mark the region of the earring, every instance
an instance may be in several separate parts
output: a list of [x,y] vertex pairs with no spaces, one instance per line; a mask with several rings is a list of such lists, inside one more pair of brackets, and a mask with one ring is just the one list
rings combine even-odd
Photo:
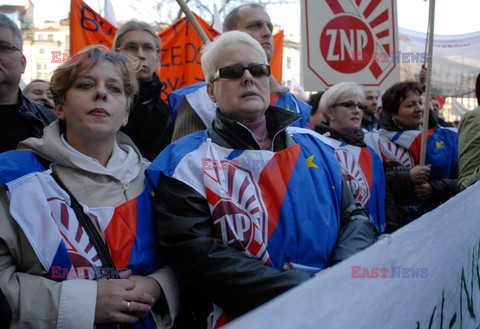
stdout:
[[402,129],[401,126],[397,123],[396,119],[392,116],[392,120],[396,127],[400,129]]

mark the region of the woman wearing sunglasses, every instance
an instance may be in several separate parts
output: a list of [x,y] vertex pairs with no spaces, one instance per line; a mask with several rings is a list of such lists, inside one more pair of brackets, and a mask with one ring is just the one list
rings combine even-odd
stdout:
[[424,112],[424,108],[420,101],[422,91],[419,83],[408,81],[396,83],[387,90],[382,97],[383,110],[379,122],[379,134],[367,135],[367,143],[378,150],[382,157],[386,174],[386,182],[389,189],[400,213],[396,222],[392,221],[388,222],[390,232],[408,223],[441,204],[457,193],[457,185],[458,167],[457,160],[458,148],[456,131],[438,126],[430,110],[430,115],[426,153],[426,165],[419,165],[422,125]]
[[376,229],[378,235],[385,233],[386,226],[385,221],[385,179],[381,159],[372,149],[367,147],[364,141],[364,134],[361,128],[362,113],[366,108],[364,101],[364,90],[354,82],[341,82],[330,88],[323,94],[319,104],[319,109],[325,121],[314,127],[315,131],[329,138],[331,144],[335,149],[336,157],[340,165],[344,179],[350,188],[357,202],[366,208],[369,215],[374,221]]
[[[78,58],[59,66],[53,73],[51,87],[58,119],[45,128],[43,138],[30,138],[20,143],[19,150],[2,153],[0,159],[0,285],[12,309],[12,328],[92,328],[96,326],[110,328],[156,328],[155,322],[161,327],[171,327],[174,314],[175,282],[170,268],[161,267],[153,233],[151,188],[145,182],[144,172],[148,164],[132,141],[118,130],[126,124],[134,96],[138,90],[136,75],[138,64],[134,57],[122,57],[102,46],[94,46],[79,52]],[[150,312],[155,305],[157,313]]]
[[217,105],[216,115],[210,129],[187,136],[171,144],[152,164],[147,174],[157,187],[155,200],[156,228],[160,244],[173,267],[184,280],[189,295],[197,297],[196,305],[216,305],[213,309],[213,321],[221,324],[262,304],[310,278],[317,272],[369,246],[374,241],[374,228],[361,206],[356,204],[350,191],[343,183],[333,149],[324,143],[321,136],[307,129],[288,127],[301,118],[298,114],[269,106],[269,80],[270,70],[264,50],[258,42],[244,32],[232,31],[223,34],[205,48],[202,58],[202,66],[207,82],[208,95]]

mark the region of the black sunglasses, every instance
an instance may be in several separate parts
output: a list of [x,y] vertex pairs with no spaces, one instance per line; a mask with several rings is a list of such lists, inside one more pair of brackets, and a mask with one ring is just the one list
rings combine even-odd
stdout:
[[364,111],[367,110],[367,106],[364,104],[357,102],[359,103],[357,103],[353,101],[349,101],[347,102],[337,103],[332,105],[333,107],[338,106],[342,106],[347,108],[351,110],[355,109],[357,106],[360,110]]
[[227,79],[240,79],[244,74],[244,70],[248,70],[253,77],[258,78],[265,77],[269,77],[271,73],[270,66],[267,64],[254,64],[246,67],[236,65],[228,66],[219,69],[214,75],[212,82],[216,82],[215,81],[220,78]]

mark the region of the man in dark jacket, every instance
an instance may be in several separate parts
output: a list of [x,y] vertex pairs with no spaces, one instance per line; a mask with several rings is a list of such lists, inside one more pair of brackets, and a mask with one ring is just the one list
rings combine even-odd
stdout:
[[378,122],[375,115],[377,108],[377,102],[378,96],[375,91],[364,91],[366,109],[363,110],[362,117],[361,128],[367,131],[371,131],[377,129]]
[[[273,34],[273,26],[270,17],[263,6],[257,3],[246,3],[235,8],[227,15],[223,24],[223,32],[238,30],[247,33],[260,43],[265,52],[268,62],[272,60],[274,51]],[[208,128],[215,114],[214,104],[210,101],[201,97],[202,102],[194,106],[187,95],[180,102],[172,140],[174,141],[184,136],[194,132]],[[272,74],[269,79],[271,96],[271,104],[278,108],[287,109],[301,115],[302,119],[292,124],[295,126],[305,128],[312,112],[311,106],[297,99],[295,95],[291,93],[288,88],[278,83]],[[199,83],[197,93],[204,93],[203,83]],[[172,99],[179,98],[174,95],[179,91],[175,91],[169,97],[169,101],[172,105]]]
[[120,129],[130,137],[139,149],[143,157],[151,161],[170,143],[173,130],[173,125],[170,107],[161,100],[160,95],[162,84],[155,71],[159,66],[160,39],[153,29],[146,23],[138,21],[129,21],[123,25],[118,31],[114,40],[114,50],[127,52],[136,57],[141,61],[141,67],[137,74],[137,78],[139,83],[139,94],[135,104],[130,114],[128,124]]
[[0,152],[16,149],[18,142],[30,137],[41,137],[43,134],[43,128],[56,118],[53,110],[38,103],[33,102],[29,100],[23,95],[18,86],[22,75],[26,66],[26,59],[22,52],[23,43],[21,33],[16,24],[3,14],[0,14]]

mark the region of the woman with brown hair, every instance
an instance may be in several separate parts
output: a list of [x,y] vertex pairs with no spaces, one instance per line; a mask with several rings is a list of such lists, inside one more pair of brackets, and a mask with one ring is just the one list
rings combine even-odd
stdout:
[[[138,89],[136,77],[136,61],[125,54],[112,53],[106,47],[94,46],[82,51],[70,61],[56,68],[51,80],[51,89],[54,97],[57,120],[47,127],[42,138],[30,138],[20,143],[18,150],[0,154],[0,285],[13,310],[12,328],[91,328],[98,324],[114,323],[118,325],[134,324],[134,328],[155,328],[155,322],[164,327],[170,326],[175,314],[175,298],[174,279],[169,269],[160,265],[154,239],[151,211],[152,196],[150,187],[145,183],[144,172],[148,164],[131,140],[119,130],[127,121],[133,98]],[[157,314],[150,312],[155,305],[163,306]]]
[[401,227],[431,210],[457,193],[457,177],[458,173],[457,160],[457,131],[440,127],[434,120],[430,120],[426,153],[426,165],[419,165],[421,137],[424,108],[420,101],[422,91],[420,85],[415,82],[406,81],[397,83],[385,91],[382,98],[383,110],[380,118],[378,135],[371,135],[379,137],[375,140],[368,138],[370,145],[376,147],[382,156],[386,173],[386,182],[401,214],[401,220],[396,223],[390,223],[392,230]]

